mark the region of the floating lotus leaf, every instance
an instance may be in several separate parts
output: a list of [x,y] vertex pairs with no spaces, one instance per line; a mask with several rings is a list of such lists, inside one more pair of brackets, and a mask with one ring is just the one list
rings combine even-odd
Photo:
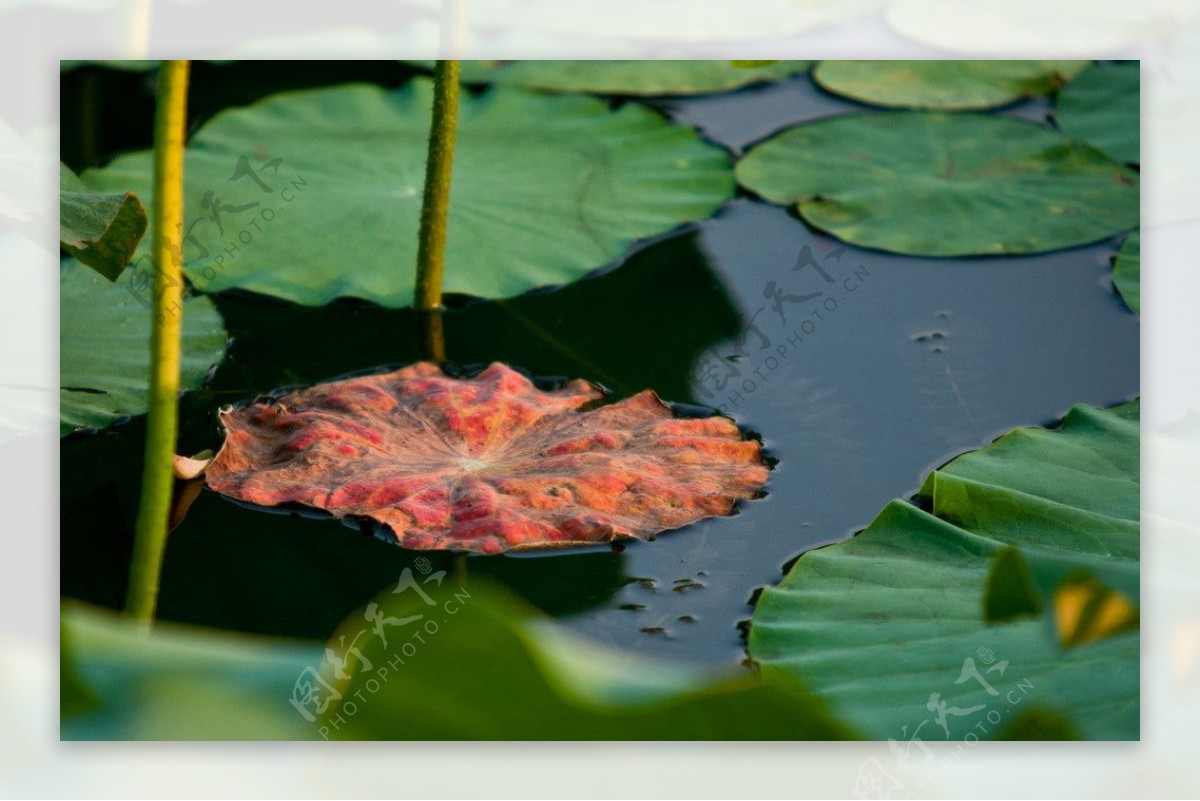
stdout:
[[[121,418],[146,412],[152,318],[152,291],[146,269],[133,268],[124,272],[114,284],[69,258],[60,264],[60,434],[65,435],[83,427],[102,428]],[[213,366],[220,363],[225,353],[227,337],[219,311],[210,299],[192,296],[183,303],[180,380],[183,391],[202,386]]]
[[[433,88],[430,80],[418,77],[396,90],[361,84],[275,94],[249,106],[225,109],[203,125],[187,145],[184,268],[193,285],[208,294],[239,288],[309,305],[323,305],[341,297],[356,297],[393,308],[411,304]],[[633,242],[712,215],[733,192],[729,155],[651,110],[632,103],[615,110],[599,99],[497,87],[482,95],[464,94],[461,101],[446,249],[444,291],[490,298],[513,297],[535,288],[567,284],[621,257]],[[135,190],[144,203],[151,204],[152,152],[123,153],[103,168],[86,171],[82,180],[99,191]]]
[[955,109],[987,108],[1010,103],[1024,97],[1047,94],[1088,65],[1086,61],[922,60],[873,61],[822,61],[813,71],[813,79],[827,91],[877,106]]
[[1124,240],[1114,262],[1112,279],[1114,286],[1131,310],[1140,314],[1140,233],[1136,231]]
[[746,440],[728,418],[680,419],[648,389],[621,402],[590,409],[605,396],[597,386],[577,379],[554,391],[542,391],[518,372],[495,363],[471,380],[446,376],[435,364],[422,362],[392,373],[331,382],[221,414],[227,440],[207,472],[208,486],[232,498],[265,506],[296,503],[327,510],[337,517],[368,517],[386,525],[404,548],[473,550],[482,553],[606,542],[618,538],[644,538],[712,516],[730,514],[737,499],[751,497],[761,489],[768,474],[758,442]]
[[1091,66],[1063,88],[1056,104],[1056,121],[1064,132],[1089,144],[1104,152],[1115,160],[1126,163],[1138,163],[1140,159],[1140,63],[1135,61],[1116,64]]
[[[1084,739],[1137,739],[1139,728],[1139,633],[1134,622],[1140,597],[1139,401],[1109,409],[1075,406],[1057,430],[1021,428],[928,474],[919,492],[924,508],[897,499],[888,504],[867,529],[847,541],[803,554],[780,585],[763,591],[750,626],[749,652],[767,671],[793,674],[830,704],[830,710],[871,737],[905,742],[919,731],[923,741],[962,740],[967,729],[982,740],[993,733],[1030,702],[1069,720]],[[1082,591],[1064,593],[1081,573],[1090,577]],[[1019,681],[1031,687],[1028,696],[1004,694]],[[947,707],[959,711],[946,719]]]
[[531,60],[511,62],[481,61],[463,62],[463,82],[495,83],[549,91],[597,93],[623,95],[685,95],[718,92],[789,77],[809,69],[810,61],[735,62],[719,60],[578,60],[558,61]]
[[1134,228],[1139,220],[1138,174],[1042,125],[996,115],[916,111],[897,111],[845,115],[788,128],[752,149],[736,166],[739,182],[772,202],[797,205],[801,218],[853,244],[909,255],[950,256],[1037,253],[1090,243]]

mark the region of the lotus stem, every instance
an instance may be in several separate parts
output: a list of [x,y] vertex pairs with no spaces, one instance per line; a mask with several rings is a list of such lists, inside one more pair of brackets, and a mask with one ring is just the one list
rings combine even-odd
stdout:
[[183,219],[183,177],[189,61],[166,61],[159,72],[154,130],[154,167],[151,224],[154,277],[150,345],[151,355],[145,459],[126,608],[137,621],[151,623],[155,613],[174,484],[172,461],[176,445],[180,375],[182,315],[182,242],[178,241]]
[[418,310],[433,310],[442,308],[442,290],[447,223],[458,112],[459,76],[459,62],[455,60],[440,60],[436,62],[434,80],[434,97],[425,178],[418,247],[415,304]]
[[425,359],[441,363],[445,361],[444,327],[443,323],[442,310],[438,309],[417,311],[418,333],[422,343],[422,349]]

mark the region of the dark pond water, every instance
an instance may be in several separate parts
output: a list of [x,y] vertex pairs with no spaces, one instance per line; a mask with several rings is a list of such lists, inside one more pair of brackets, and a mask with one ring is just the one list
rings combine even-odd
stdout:
[[[493,577],[581,633],[629,650],[695,662],[736,664],[744,655],[738,623],[749,618],[755,589],[776,582],[795,556],[863,528],[889,499],[912,494],[925,471],[1016,426],[1050,423],[1076,402],[1110,406],[1138,394],[1138,323],[1108,287],[1113,241],[1044,256],[977,259],[912,259],[844,246],[810,230],[788,210],[745,197],[730,201],[715,218],[642,247],[619,266],[565,288],[500,302],[463,304],[445,317],[447,356],[463,366],[501,360],[540,375],[584,377],[607,385],[618,398],[649,387],[671,400],[723,408],[762,439],[778,462],[763,500],[746,502],[735,517],[702,522],[649,543],[526,556],[471,557],[469,575]],[[238,506],[205,491],[169,540],[159,609],[163,618],[255,632],[323,638],[348,614],[394,582],[416,555],[330,520],[267,513]],[[313,310],[242,294],[216,298],[234,344],[210,385],[184,399],[180,451],[191,452],[219,445],[214,409],[281,386],[319,382],[342,374],[420,359],[414,315],[350,302]],[[145,421],[137,419],[98,434],[72,436],[62,442],[62,593],[113,607],[122,603],[134,521]],[[794,121],[860,108],[827,96],[800,80],[718,98],[662,102],[660,107],[734,150]],[[241,68],[202,68],[196,90],[210,105],[249,101],[260,89]],[[364,76],[339,64],[290,83],[277,75],[270,89]],[[106,148],[146,144],[101,131],[94,138]],[[1044,107],[1030,102],[1004,111],[1040,119]],[[147,100],[134,91],[125,101],[136,118]],[[116,77],[134,88],[145,78]]]

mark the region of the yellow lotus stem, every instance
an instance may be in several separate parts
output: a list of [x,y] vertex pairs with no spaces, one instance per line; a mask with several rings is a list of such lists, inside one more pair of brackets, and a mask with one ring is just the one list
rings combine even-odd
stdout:
[[172,458],[176,447],[183,305],[182,300],[182,243],[179,237],[183,220],[183,179],[189,61],[166,61],[160,68],[154,130],[154,167],[151,227],[154,272],[147,430],[143,476],[126,608],[134,618],[148,624],[154,619],[173,490]]
[[435,68],[432,119],[428,149],[418,247],[416,288],[414,302],[418,310],[441,309],[447,223],[458,112],[459,76],[459,62],[455,60],[438,60]]

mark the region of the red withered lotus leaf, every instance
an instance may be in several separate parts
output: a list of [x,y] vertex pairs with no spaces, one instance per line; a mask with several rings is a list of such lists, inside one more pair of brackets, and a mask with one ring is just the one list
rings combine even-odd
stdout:
[[416,549],[452,549],[487,553],[611,541],[620,537],[646,538],[709,516],[730,514],[736,499],[752,497],[763,486],[768,474],[758,443],[745,439],[734,423],[726,418],[680,419],[650,390],[619,402],[592,408],[605,394],[591,383],[577,379],[554,391],[543,391],[519,373],[496,362],[470,380],[447,376],[433,363],[417,363],[392,373],[331,382],[221,414],[227,441],[206,472],[209,487],[232,498],[267,506],[298,502],[336,515],[369,517],[389,527],[401,546]]

